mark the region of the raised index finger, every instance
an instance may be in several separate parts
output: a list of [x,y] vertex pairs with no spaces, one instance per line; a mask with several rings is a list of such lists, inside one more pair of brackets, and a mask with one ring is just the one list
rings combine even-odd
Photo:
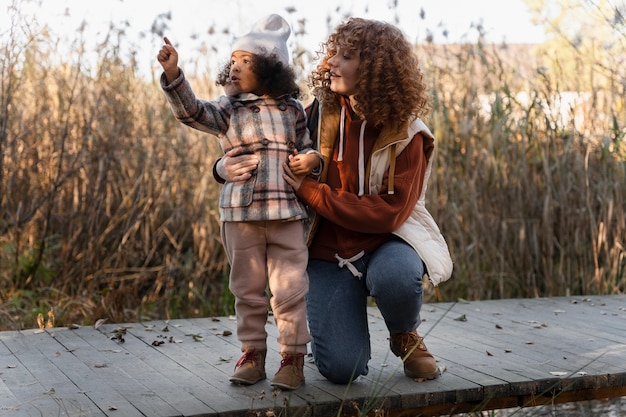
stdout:
[[170,46],[172,45],[168,37],[164,37],[164,41],[166,45],[170,45]]

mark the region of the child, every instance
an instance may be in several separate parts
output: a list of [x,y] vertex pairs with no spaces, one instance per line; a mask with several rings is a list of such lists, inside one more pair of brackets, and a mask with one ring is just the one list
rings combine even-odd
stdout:
[[[265,325],[268,318],[268,298],[271,304],[279,334],[278,338],[282,359],[280,368],[270,384],[281,389],[296,389],[304,382],[303,367],[306,344],[310,341],[305,312],[305,296],[308,292],[307,253],[303,221],[307,216],[304,205],[296,198],[294,191],[283,178],[283,162],[290,160],[298,175],[304,176],[321,169],[319,154],[312,149],[303,106],[297,99],[300,93],[293,70],[289,66],[289,54],[286,42],[291,32],[288,23],[279,15],[270,15],[258,23],[249,34],[235,40],[230,61],[219,74],[217,84],[224,86],[229,94],[212,101],[197,99],[178,64],[177,52],[166,37],[157,59],[164,69],[161,85],[176,118],[188,126],[218,136],[223,152],[236,150],[258,156],[257,169],[244,181],[225,182],[220,195],[221,236],[231,266],[230,289],[235,297],[238,336],[243,354],[237,363],[230,382],[249,385],[266,378],[265,363],[267,349]],[[265,293],[268,283],[271,299]]]

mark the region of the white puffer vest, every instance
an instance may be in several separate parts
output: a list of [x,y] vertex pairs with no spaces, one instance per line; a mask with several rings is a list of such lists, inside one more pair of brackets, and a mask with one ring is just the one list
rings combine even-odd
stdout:
[[[427,186],[433,163],[433,158],[430,158],[427,165],[422,192],[409,218],[393,233],[400,237],[412,246],[425,263],[430,281],[436,286],[450,278],[452,273],[453,265],[447,244],[437,224],[425,206],[425,198]],[[369,188],[370,194],[379,194],[384,175],[389,169],[391,164],[392,146],[387,146],[373,152],[371,158],[371,166],[369,180]],[[435,140],[434,136],[421,120],[417,119],[408,126],[407,138],[396,143],[395,155],[399,154],[410,142],[416,134],[420,133],[424,136]]]

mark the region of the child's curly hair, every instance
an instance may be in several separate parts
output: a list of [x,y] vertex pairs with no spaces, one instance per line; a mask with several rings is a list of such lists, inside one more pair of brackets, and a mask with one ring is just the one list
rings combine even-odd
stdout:
[[[252,54],[252,72],[257,75],[262,91],[274,99],[289,97],[298,99],[301,95],[300,88],[296,81],[296,75],[292,68],[283,64],[275,54],[267,56],[256,54]],[[216,85],[224,86],[230,82],[230,74],[231,63],[229,62],[223,65],[216,79]]]
[[412,46],[401,31],[396,27],[384,22],[359,18],[351,18],[338,26],[318,52],[323,58],[309,77],[309,83],[313,93],[320,101],[323,107],[334,109],[339,108],[339,96],[330,90],[330,67],[328,60],[336,54],[338,46],[347,52],[354,52],[360,56],[359,77],[356,87],[354,110],[370,123],[379,126],[392,124],[398,127],[416,117],[426,116],[429,112],[428,103],[428,96],[419,63]]

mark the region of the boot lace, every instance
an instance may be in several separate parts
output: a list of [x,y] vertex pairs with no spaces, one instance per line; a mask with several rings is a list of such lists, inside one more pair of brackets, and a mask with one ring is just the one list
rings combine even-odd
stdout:
[[416,349],[426,351],[427,349],[423,341],[423,338],[419,336],[416,332],[410,332],[406,333],[403,333],[395,337],[399,339],[397,342],[400,353],[404,354],[411,353]]
[[288,354],[290,355],[285,355],[281,361],[279,372],[282,368],[289,366],[296,366],[296,365],[295,361],[297,357],[304,356],[302,355],[294,355]]
[[423,351],[427,350],[425,345],[423,342],[423,338],[418,335],[415,333],[409,333],[408,336],[408,343],[409,348],[415,347],[416,348]]
[[[257,356],[255,350],[251,350],[249,351],[245,351],[238,361],[235,366],[236,369],[246,363],[251,362],[255,367],[258,363]],[[281,364],[282,366],[282,361]]]
[[285,355],[281,361],[280,367],[281,369],[284,367],[293,365],[294,360],[294,356],[292,355]]

